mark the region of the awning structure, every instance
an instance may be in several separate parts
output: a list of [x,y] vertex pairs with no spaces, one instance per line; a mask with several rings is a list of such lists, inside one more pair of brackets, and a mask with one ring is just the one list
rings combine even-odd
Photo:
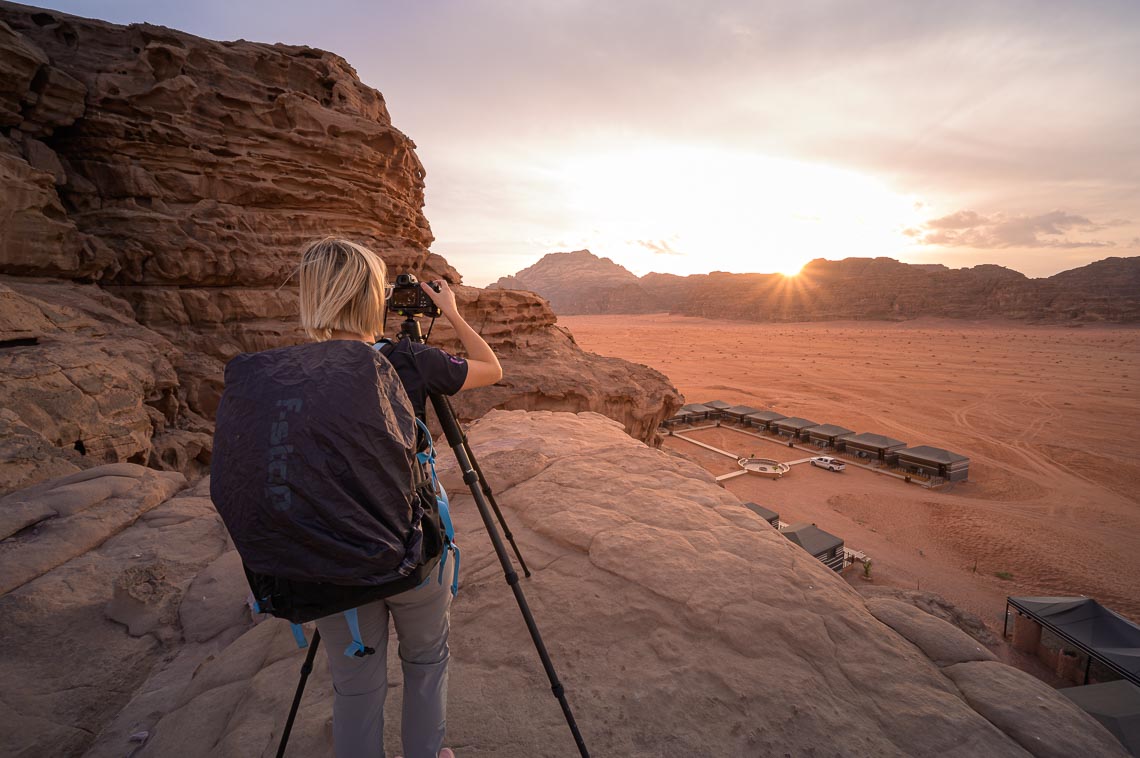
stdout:
[[1057,690],[1062,695],[1071,700],[1101,723],[1134,755],[1140,756],[1140,687],[1122,680]]
[[1007,597],[1007,604],[1035,621],[1068,644],[1097,661],[1124,679],[1140,686],[1140,627],[1088,597]]

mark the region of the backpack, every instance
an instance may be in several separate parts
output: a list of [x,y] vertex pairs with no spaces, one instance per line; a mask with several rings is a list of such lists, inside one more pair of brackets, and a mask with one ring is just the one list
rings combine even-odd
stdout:
[[[299,645],[306,646],[300,623],[343,612],[355,640],[345,655],[364,656],[374,651],[361,642],[355,610],[358,606],[421,586],[438,565],[441,584],[449,552],[456,554],[451,592],[457,592],[459,559],[445,493],[435,475],[435,452],[425,425],[416,417],[402,383],[379,343],[371,348],[359,341],[333,340],[238,355],[226,365],[224,392],[217,413],[211,469],[210,495],[241,557],[254,600],[254,610],[290,620]],[[417,447],[418,427],[429,446],[423,453]]]

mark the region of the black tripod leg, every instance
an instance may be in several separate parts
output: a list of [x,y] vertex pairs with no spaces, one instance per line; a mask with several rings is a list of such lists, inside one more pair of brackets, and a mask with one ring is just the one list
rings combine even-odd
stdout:
[[508,554],[496,528],[483,493],[478,486],[479,476],[474,469],[460,428],[444,397],[432,394],[431,400],[448,441],[455,454],[465,482],[469,487],[503,570],[507,582],[511,588],[550,682],[553,693],[558,700],[582,758],[588,758],[589,754],[576,724],[564,691],[542,639]]
[[[491,489],[476,459],[468,441],[465,432],[456,424],[463,445],[466,451],[471,464],[478,478],[483,493],[490,505],[503,532],[503,536],[508,540],[521,567],[525,576],[529,578],[531,573],[524,559],[504,518]],[[441,396],[442,401],[447,405],[448,412],[454,419],[454,412],[447,397]]]
[[300,678],[289,715],[284,729],[277,753],[277,758],[283,758],[291,731],[307,681],[308,677],[312,671],[314,658],[320,642],[320,634],[318,629],[314,635],[304,662],[302,666]]

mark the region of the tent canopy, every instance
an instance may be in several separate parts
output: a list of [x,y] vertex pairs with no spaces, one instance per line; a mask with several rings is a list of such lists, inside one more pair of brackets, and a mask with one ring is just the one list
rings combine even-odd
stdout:
[[1096,600],[1085,597],[1008,597],[1009,604],[1061,638],[1102,662],[1121,676],[1140,685],[1140,626],[1099,604]]
[[800,546],[813,556],[817,556],[843,545],[842,539],[819,528],[815,524],[805,523],[790,525],[782,532],[784,536],[794,543]]
[[968,461],[968,457],[943,449],[925,445],[908,448],[898,452],[900,456],[932,463],[941,464],[952,464],[957,462]]
[[853,430],[850,430],[840,426],[832,424],[823,424],[808,429],[809,434],[830,437],[836,437],[854,434]]
[[854,444],[885,449],[901,446],[905,446],[906,443],[886,436],[873,433],[861,433],[848,438],[845,442],[849,445]]
[[1120,740],[1123,745],[1135,755],[1140,755],[1140,688],[1129,682],[1121,680],[1063,689],[1057,691],[1071,700],[1082,709],[1094,717]]
[[817,426],[817,422],[812,421],[801,417],[793,417],[776,420],[775,425],[779,427],[798,430]]
[[779,518],[779,514],[776,512],[754,502],[747,502],[742,505],[756,514],[766,521],[771,521]]

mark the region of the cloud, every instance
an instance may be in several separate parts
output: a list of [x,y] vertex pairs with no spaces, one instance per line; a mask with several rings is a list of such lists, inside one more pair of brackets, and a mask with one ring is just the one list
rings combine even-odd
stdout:
[[1097,223],[1084,216],[1058,210],[1036,215],[1010,215],[995,213],[987,216],[972,210],[963,210],[928,221],[921,226],[904,229],[902,233],[906,236],[918,239],[921,244],[951,247],[968,247],[978,249],[1024,248],[1057,248],[1112,247],[1116,242],[1089,239],[1071,239],[1068,235],[1072,233],[1090,234],[1124,222],[1119,221]]
[[634,240],[636,244],[649,250],[655,254],[662,255],[683,256],[683,253],[672,248],[666,240]]

